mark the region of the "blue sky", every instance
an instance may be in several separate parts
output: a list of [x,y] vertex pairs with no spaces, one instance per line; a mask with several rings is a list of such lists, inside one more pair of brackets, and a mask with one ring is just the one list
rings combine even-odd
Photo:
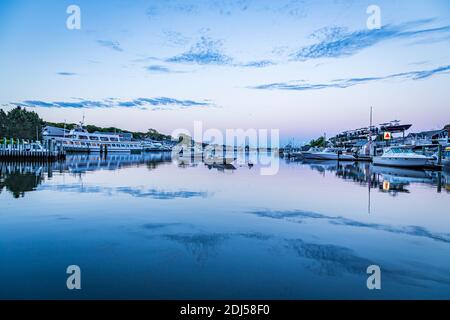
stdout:
[[[414,123],[414,130],[435,129],[449,122],[450,76],[450,1],[331,1],[198,0],[136,1],[114,0],[106,1],[0,0],[0,104],[7,108],[17,104],[32,107],[46,120],[76,122],[85,114],[87,123],[108,126],[112,125],[134,130],[153,128],[169,133],[178,128],[192,129],[194,120],[202,120],[207,128],[279,128],[284,143],[294,136],[299,143],[326,132],[329,136],[342,130],[367,125],[370,105],[374,107],[374,120],[379,123],[394,119]],[[73,3],[81,8],[81,30],[66,29],[66,8]],[[382,27],[379,31],[366,29],[367,7],[372,4],[380,6]]]

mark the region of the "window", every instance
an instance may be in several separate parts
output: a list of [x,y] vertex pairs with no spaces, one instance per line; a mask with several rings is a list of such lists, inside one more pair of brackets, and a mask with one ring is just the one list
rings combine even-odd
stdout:
[[89,138],[86,136],[82,136],[80,135],[77,137],[81,140],[86,140]]
[[118,139],[119,138],[115,138],[111,137],[110,140],[112,141],[116,141],[117,143]]
[[100,137],[101,141],[109,141],[108,137]]
[[99,139],[99,137],[95,136],[90,136],[90,138],[89,136],[90,140],[94,141],[98,141]]

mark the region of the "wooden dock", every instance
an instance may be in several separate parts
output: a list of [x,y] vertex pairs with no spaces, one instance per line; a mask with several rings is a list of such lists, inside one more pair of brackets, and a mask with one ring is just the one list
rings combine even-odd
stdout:
[[14,161],[18,162],[35,161],[43,162],[48,161],[55,161],[64,160],[66,156],[65,152],[59,151],[42,151],[44,152],[38,151],[31,151],[9,150],[4,150],[0,149],[0,160]]

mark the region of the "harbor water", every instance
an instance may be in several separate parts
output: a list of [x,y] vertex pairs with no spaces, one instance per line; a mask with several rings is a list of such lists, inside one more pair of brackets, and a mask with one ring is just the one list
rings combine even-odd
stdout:
[[[257,160],[253,166],[243,164],[233,169],[209,165],[190,159],[172,159],[170,153],[150,153],[141,155],[109,154],[105,157],[98,155],[68,155],[66,161],[49,164],[0,162],[0,299],[7,299],[236,299],[417,299],[450,298],[450,173],[376,167],[368,163],[306,162],[281,159],[278,174],[262,176]],[[68,290],[66,268],[75,264],[81,268],[81,290]],[[381,271],[381,290],[369,290],[367,267],[377,265]],[[255,156],[262,158],[271,155],[262,153]]]

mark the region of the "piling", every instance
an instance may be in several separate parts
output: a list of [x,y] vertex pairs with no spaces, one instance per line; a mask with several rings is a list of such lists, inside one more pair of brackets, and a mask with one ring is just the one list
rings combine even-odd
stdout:
[[442,146],[440,143],[438,146],[438,155],[437,164],[440,166],[442,163],[442,157],[443,153],[442,150]]

